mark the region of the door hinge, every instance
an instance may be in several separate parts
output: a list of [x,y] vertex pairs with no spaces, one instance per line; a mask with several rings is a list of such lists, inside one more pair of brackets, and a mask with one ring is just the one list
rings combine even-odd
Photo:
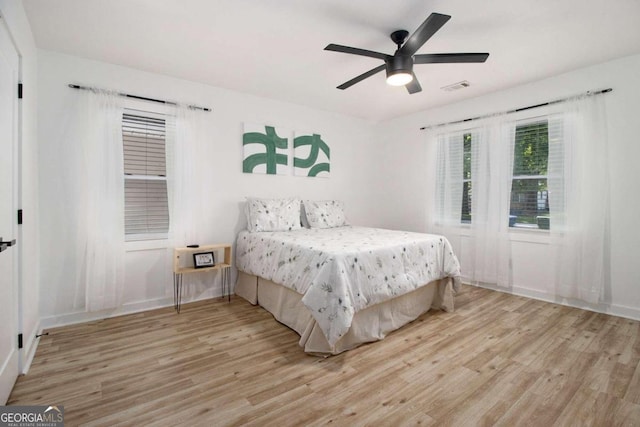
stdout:
[[23,223],[23,211],[24,210],[20,209],[17,212],[17,223],[18,225],[22,225]]
[[23,85],[24,84],[20,83],[18,85],[18,98],[21,99],[23,98]]
[[18,349],[22,349],[23,347],[23,334],[21,333],[19,334],[18,335]]

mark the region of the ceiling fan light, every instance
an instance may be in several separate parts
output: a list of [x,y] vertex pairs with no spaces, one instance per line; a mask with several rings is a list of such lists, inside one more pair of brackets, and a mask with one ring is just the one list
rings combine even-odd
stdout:
[[413,80],[413,61],[412,57],[397,54],[386,62],[386,74],[387,78],[386,80],[387,84],[394,86],[404,86]]
[[413,80],[413,75],[406,72],[400,71],[393,74],[388,75],[386,81],[388,85],[395,86],[403,86],[407,84]]

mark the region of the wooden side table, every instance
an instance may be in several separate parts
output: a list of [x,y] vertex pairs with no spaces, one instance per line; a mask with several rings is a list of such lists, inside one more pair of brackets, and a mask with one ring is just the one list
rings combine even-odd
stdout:
[[[225,297],[225,289],[229,302],[231,297],[230,286],[230,268],[232,263],[231,244],[213,244],[211,245],[202,245],[196,248],[192,247],[186,247],[174,248],[173,267],[174,291],[174,306],[177,312],[180,313],[182,293],[182,284],[183,274],[197,273],[215,270],[221,270],[221,278],[222,296]],[[193,253],[212,252],[216,253],[215,260],[215,265],[209,267],[195,268],[193,260]],[[223,251],[223,260],[220,262],[218,254]]]

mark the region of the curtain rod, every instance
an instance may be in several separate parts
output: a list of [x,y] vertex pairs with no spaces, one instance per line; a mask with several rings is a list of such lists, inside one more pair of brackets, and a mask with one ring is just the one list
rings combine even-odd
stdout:
[[[421,127],[420,130],[424,130],[434,128],[455,124],[467,122],[487,118],[499,113],[494,113],[492,114],[487,114],[480,116],[455,121],[426,126]],[[559,99],[543,103],[515,109],[504,112],[503,114],[510,114],[532,109],[564,102],[574,97],[567,97],[565,98]],[[608,93],[612,91],[612,88],[602,89],[604,90],[591,91],[587,91],[584,95],[588,96]]]
[[[178,106],[179,104],[175,102],[145,97],[124,93],[117,93],[118,96],[135,99],[152,102],[160,103],[170,105]],[[97,88],[91,87],[82,86],[74,84],[69,84],[69,88],[84,90],[102,90]],[[205,107],[201,107],[193,105],[186,105],[192,109],[202,110],[211,113],[212,109]]]

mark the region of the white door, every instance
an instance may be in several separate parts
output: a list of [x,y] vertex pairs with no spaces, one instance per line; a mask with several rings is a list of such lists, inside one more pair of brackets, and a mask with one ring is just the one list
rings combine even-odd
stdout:
[[[17,196],[18,147],[17,142],[18,128],[17,124],[18,116],[17,92],[19,61],[17,53],[8,33],[5,22],[0,17],[0,236],[3,241],[11,241],[16,238],[17,232],[16,216]],[[18,255],[15,246],[9,246],[0,253],[0,405],[5,405],[18,374],[19,360],[17,340],[18,332],[18,289],[16,264]]]

